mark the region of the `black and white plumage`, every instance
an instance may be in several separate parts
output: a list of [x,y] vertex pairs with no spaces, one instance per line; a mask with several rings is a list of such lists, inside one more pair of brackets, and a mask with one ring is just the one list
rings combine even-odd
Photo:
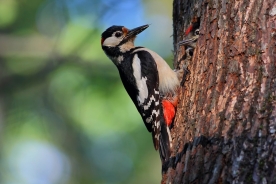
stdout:
[[169,128],[165,126],[164,118],[162,116],[163,111],[161,103],[163,95],[169,94],[174,95],[179,85],[179,81],[177,75],[159,55],[149,49],[142,47],[135,47],[134,42],[136,35],[148,28],[148,25],[144,25],[131,30],[128,29],[122,26],[112,26],[102,33],[102,37],[101,42],[102,48],[106,54],[113,62],[117,67],[123,84],[125,88],[140,114],[149,132],[151,131],[155,149],[160,149],[160,154],[163,160],[167,160],[170,155],[170,146],[171,140]]
[[199,29],[196,29],[194,30],[186,36],[188,37],[188,38],[180,42],[179,41],[179,45],[183,45],[187,48],[185,49],[186,51],[187,57],[189,57],[193,56],[193,53],[197,43],[197,41],[199,37]]
[[185,33],[185,37],[187,38],[177,44],[185,46],[186,54],[186,55],[190,60],[193,55],[193,53],[196,46],[197,42],[198,39],[200,34],[199,29],[199,24],[198,19],[197,21],[191,24],[187,29]]

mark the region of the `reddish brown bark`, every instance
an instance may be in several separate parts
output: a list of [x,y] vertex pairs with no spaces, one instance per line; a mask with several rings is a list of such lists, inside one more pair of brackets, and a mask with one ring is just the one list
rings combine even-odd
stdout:
[[192,61],[182,60],[186,50],[181,46],[175,53],[175,65],[181,62],[185,64],[190,72],[182,90],[172,133],[173,141],[173,153],[171,159],[163,165],[163,176],[162,183],[276,183],[276,68],[276,0],[238,0],[222,1],[212,0],[205,1],[199,0],[191,1],[175,0],[173,14],[175,51],[179,41],[183,40],[185,31],[193,17],[200,17],[200,35]]

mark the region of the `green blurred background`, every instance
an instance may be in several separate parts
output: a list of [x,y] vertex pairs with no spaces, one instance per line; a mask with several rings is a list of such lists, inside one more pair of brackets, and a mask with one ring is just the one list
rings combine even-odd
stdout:
[[172,57],[172,2],[165,0],[31,0],[0,0],[0,147],[0,184],[87,184],[124,183],[129,184],[152,183],[160,183],[161,177],[161,166],[158,153],[154,149],[151,136],[147,131],[135,107],[122,86],[116,67],[105,55],[100,46],[100,37],[102,32],[111,25],[122,25],[131,28],[150,23],[150,27],[137,38],[136,45],[142,45],[155,51],[165,58],[171,65]]

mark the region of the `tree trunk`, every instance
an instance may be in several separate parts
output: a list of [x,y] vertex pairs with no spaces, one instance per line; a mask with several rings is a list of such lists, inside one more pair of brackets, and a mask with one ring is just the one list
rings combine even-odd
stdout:
[[[177,112],[172,130],[173,148],[170,160],[163,164],[162,172],[163,176],[162,183],[266,183],[276,183],[276,60],[276,0],[270,0],[193,0],[174,0],[173,20],[174,26],[175,66],[182,62],[187,66],[189,73],[180,94],[180,101],[177,108]],[[194,16],[200,18],[200,35],[192,59],[182,61],[185,54],[185,49],[182,45],[178,48],[177,43],[184,39],[184,33]]]

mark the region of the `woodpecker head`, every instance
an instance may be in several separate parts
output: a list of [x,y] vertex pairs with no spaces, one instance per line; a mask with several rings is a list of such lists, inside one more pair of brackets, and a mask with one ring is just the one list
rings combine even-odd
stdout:
[[136,36],[150,26],[148,25],[144,25],[130,30],[123,26],[112,26],[105,30],[102,34],[101,40],[101,44],[102,48],[109,57],[114,55],[118,55],[120,52],[123,53],[129,50],[134,47],[134,41]]
[[193,49],[196,47],[196,43],[199,37],[200,32],[199,31],[200,23],[200,19],[197,17],[193,17],[193,19],[191,21],[191,25],[186,29],[185,34],[186,39],[182,40],[184,41],[179,42],[179,45],[183,45],[187,47],[189,47]]
[[179,45],[189,46],[195,48],[197,40],[198,40],[199,36],[200,32],[199,34],[199,29],[195,29],[194,31],[188,33],[187,38],[188,36],[188,38],[180,42],[179,41]]

